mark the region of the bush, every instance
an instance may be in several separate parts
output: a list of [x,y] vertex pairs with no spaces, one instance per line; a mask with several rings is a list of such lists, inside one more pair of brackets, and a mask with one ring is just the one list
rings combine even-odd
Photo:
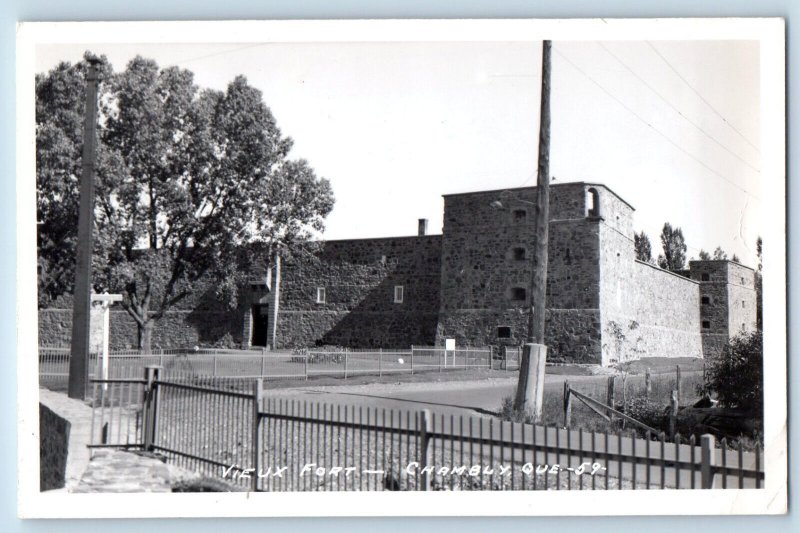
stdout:
[[[635,396],[626,403],[625,414],[648,426],[659,431],[667,431],[669,424],[668,408],[661,403],[651,400],[644,396]],[[622,410],[620,405],[617,410]]]
[[763,349],[762,336],[760,330],[749,334],[743,333],[730,340],[718,357],[709,360],[703,387],[701,393],[716,394],[721,406],[730,408],[761,412],[763,407]]
[[516,409],[514,406],[514,396],[509,396],[504,398],[503,397],[501,408],[499,415],[501,420],[516,423],[521,423],[532,424],[534,422],[531,416],[523,410]]

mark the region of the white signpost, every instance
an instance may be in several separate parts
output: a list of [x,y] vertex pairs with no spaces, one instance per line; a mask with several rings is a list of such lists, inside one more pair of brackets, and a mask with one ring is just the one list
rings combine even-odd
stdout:
[[453,355],[451,356],[452,362],[452,366],[455,366],[455,352],[456,346],[454,338],[446,338],[445,341],[445,351],[444,366],[447,367],[447,355],[449,352]]
[[[108,362],[109,354],[109,331],[110,317],[109,308],[112,303],[122,301],[123,297],[119,294],[112,294],[104,293],[102,294],[92,294],[91,299],[92,303],[98,303],[101,307],[103,312],[102,325],[102,338],[101,361],[101,375],[104,380],[108,380],[108,370],[109,366]],[[107,385],[105,382],[102,389],[107,390]]]

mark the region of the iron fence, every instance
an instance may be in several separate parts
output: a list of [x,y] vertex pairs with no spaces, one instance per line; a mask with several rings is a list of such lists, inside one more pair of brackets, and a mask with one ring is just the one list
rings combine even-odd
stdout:
[[[496,359],[493,348],[461,348],[449,351],[439,347],[411,347],[411,349],[329,350],[303,350],[296,353],[261,352],[234,350],[193,349],[189,351],[164,350],[143,354],[133,350],[112,351],[105,359],[93,353],[90,368],[90,377],[122,379],[139,377],[148,365],[161,365],[170,378],[181,379],[212,377],[236,379],[259,378],[270,380],[303,379],[325,377],[348,378],[366,375],[403,374],[478,369],[497,369],[503,367]],[[70,353],[68,348],[40,348],[40,382],[44,385],[59,384],[65,386],[68,378]]]
[[218,381],[210,386],[161,378],[160,369],[148,368],[144,379],[94,379],[95,410],[101,432],[92,425],[92,446],[117,446],[162,452],[170,461],[245,488],[267,491],[436,490],[547,490],[703,488],[761,488],[764,477],[761,449],[746,453],[741,444],[734,450],[723,440],[718,447],[712,435],[668,442],[663,438],[638,438],[633,434],[588,432],[501,421],[491,418],[394,410],[263,398],[263,379],[250,380],[250,391],[224,389]]

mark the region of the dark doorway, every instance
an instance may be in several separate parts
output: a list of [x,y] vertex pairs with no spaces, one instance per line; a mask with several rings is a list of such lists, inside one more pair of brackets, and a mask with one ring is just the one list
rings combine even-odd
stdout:
[[269,304],[257,304],[252,306],[252,323],[251,346],[257,346],[266,347],[267,343],[269,315]]

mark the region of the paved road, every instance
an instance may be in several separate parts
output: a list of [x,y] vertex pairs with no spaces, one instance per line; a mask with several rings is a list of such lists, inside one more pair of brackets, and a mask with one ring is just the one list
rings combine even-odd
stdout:
[[[303,401],[323,402],[362,407],[408,410],[428,409],[437,414],[454,415],[490,415],[499,411],[504,398],[511,396],[516,388],[516,377],[475,381],[449,382],[424,382],[401,384],[377,384],[350,386],[306,387],[288,390],[277,390],[270,396]],[[546,377],[546,389],[562,387],[563,380],[568,377],[572,381],[606,379],[598,376],[565,376],[553,375]]]

